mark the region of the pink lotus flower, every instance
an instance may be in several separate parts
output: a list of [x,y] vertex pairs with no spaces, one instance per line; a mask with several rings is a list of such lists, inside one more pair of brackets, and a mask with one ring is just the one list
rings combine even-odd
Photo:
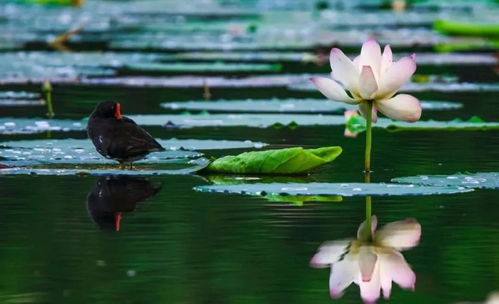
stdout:
[[321,93],[331,100],[344,102],[350,104],[358,105],[361,112],[365,118],[368,110],[367,101],[373,101],[373,122],[377,119],[376,113],[377,109],[389,118],[411,122],[419,120],[421,113],[421,107],[417,98],[407,94],[394,95],[408,81],[416,69],[415,54],[402,58],[396,62],[392,62],[392,52],[390,46],[386,45],[382,54],[379,44],[373,40],[368,40],[363,44],[360,55],[352,61],[338,48],[332,48],[330,56],[330,62],[332,70],[331,79],[322,77],[312,77],[311,80]]
[[404,258],[400,251],[414,247],[418,244],[421,234],[421,226],[416,220],[410,219],[389,223],[376,233],[377,218],[373,215],[371,228],[373,239],[368,241],[364,231],[365,221],[359,226],[356,240],[344,240],[330,241],[323,244],[310,262],[311,266],[317,268],[331,267],[329,286],[331,298],[340,298],[344,290],[353,282],[359,286],[362,299],[367,303],[373,303],[379,298],[381,289],[385,298],[390,298],[392,280],[405,289],[414,289],[416,276]]

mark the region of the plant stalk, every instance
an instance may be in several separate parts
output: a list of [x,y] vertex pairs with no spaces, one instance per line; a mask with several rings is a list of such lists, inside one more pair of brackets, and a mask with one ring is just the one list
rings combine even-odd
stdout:
[[371,172],[371,160],[372,138],[372,109],[373,105],[372,101],[367,101],[368,105],[368,113],[366,113],[367,117],[366,118],[366,135],[365,156],[365,167],[364,172]]
[[55,115],[54,110],[53,112],[52,97],[52,87],[49,81],[45,81],[42,86],[42,90],[43,98],[44,98],[47,105],[47,114],[48,118],[52,119]]
[[[366,114],[366,134],[365,157],[364,180],[365,183],[371,183],[371,161],[372,139],[372,117],[373,101],[367,101],[368,105],[368,111]],[[372,196],[366,196],[365,201],[365,219],[366,223],[365,227],[366,229],[365,233],[367,241],[372,241],[373,238],[371,226],[372,226]]]

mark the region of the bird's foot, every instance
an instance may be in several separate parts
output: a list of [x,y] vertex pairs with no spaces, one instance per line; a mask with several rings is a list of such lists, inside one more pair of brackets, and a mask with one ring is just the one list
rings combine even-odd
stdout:
[[132,162],[131,164],[130,162],[129,166],[129,170],[134,170],[135,169]]

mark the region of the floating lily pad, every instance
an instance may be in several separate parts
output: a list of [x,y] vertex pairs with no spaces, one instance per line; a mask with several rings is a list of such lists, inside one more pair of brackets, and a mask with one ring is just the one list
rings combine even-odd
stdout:
[[342,125],[345,123],[343,115],[323,115],[301,114],[223,114],[189,115],[178,115],[172,114],[170,115],[134,115],[128,116],[138,124],[143,125],[164,125],[168,127],[180,127],[184,128],[199,127],[224,127],[239,126],[258,127],[281,126],[285,125],[294,127],[297,125]]
[[127,64],[124,68],[131,70],[154,72],[195,72],[199,73],[208,72],[277,72],[281,70],[281,64],[248,64],[214,62],[216,63],[143,63]]
[[469,192],[474,190],[465,187],[439,186],[423,186],[382,183],[302,183],[272,183],[270,184],[251,184],[229,185],[218,185],[198,186],[194,188],[197,191],[205,192],[228,193],[255,195],[260,195],[264,196],[271,195],[320,196],[398,196],[421,195],[451,194]]
[[[106,159],[96,152],[94,147],[89,139],[65,139],[63,140],[37,140],[15,141],[0,143],[0,157],[4,158],[4,163],[17,166],[39,164],[99,164],[111,163],[116,165],[116,161]],[[136,163],[159,163],[171,159],[200,157],[201,153],[190,151],[166,151],[149,154],[147,158]],[[171,147],[166,145],[164,147]]]
[[[411,82],[406,84],[401,88],[400,92],[423,92],[427,91],[448,92],[495,92],[499,91],[499,84],[491,83],[415,83]],[[287,87],[292,90],[305,91],[317,91],[316,87],[312,83],[303,81],[305,82],[291,84]]]
[[315,168],[330,162],[337,158],[342,152],[342,148],[338,146],[326,147],[314,149],[305,149],[301,147],[274,150],[246,152],[235,156],[224,156],[213,161],[206,169],[208,172],[246,174],[298,174],[305,173]]
[[[486,122],[477,117],[472,117],[471,119],[467,120],[456,119],[451,121],[435,121],[431,120],[427,121],[418,121],[414,123],[409,123],[401,121],[396,121],[385,118],[380,118],[377,122],[373,124],[373,127],[387,129],[391,131],[426,130],[447,130],[451,131],[458,130],[474,131],[475,130],[494,130],[499,129],[499,122]],[[346,126],[350,132],[361,132],[365,130],[366,122],[362,116],[352,116],[347,122]]]
[[186,52],[184,53],[180,53],[174,56],[178,60],[206,60],[247,62],[259,61],[266,62],[275,62],[290,61],[303,62],[317,60],[317,56],[312,53],[306,52]]
[[[140,76],[105,77],[77,78],[59,77],[50,79],[52,84],[80,84],[96,86],[111,86],[134,87],[177,87],[175,88],[211,87],[285,87],[291,84],[301,82],[307,81],[310,75],[306,74],[292,75],[263,75],[243,77],[243,78],[212,76],[176,76],[162,77]],[[0,84],[22,84],[41,83],[47,78],[37,77],[10,77],[8,78],[0,78]]]
[[42,96],[38,93],[24,91],[0,91],[0,99],[38,99]]
[[[65,139],[63,140],[33,140],[13,141],[0,143],[0,157],[5,158],[4,163],[19,166],[24,165],[57,163],[84,164],[97,163],[95,164],[116,163],[115,161],[106,159],[96,152],[90,140],[86,139]],[[160,144],[171,151],[160,152],[149,154],[146,159],[136,162],[139,163],[159,163],[164,162],[170,159],[187,158],[196,158],[203,155],[197,152],[186,150],[204,150],[223,149],[246,148],[261,148],[267,144],[249,141],[204,140],[187,140],[171,139],[169,140],[157,140]]]
[[0,99],[0,106],[36,106],[45,105],[45,101],[42,99]]
[[[304,62],[325,63],[329,60],[328,56],[319,55],[309,52],[186,52],[177,54],[173,59],[180,60],[194,60],[192,61],[205,60],[232,61],[243,62],[282,62],[286,61],[293,62]],[[418,65],[492,65],[497,64],[498,60],[493,54],[450,54],[428,53],[418,53],[416,61]],[[394,54],[394,58],[400,58],[407,55]],[[348,56],[351,58],[354,56]]]
[[[227,175],[210,175],[206,176],[209,181],[217,185],[232,185],[252,183],[273,182],[302,182],[306,180],[306,177],[286,176],[251,176],[245,175],[241,176],[233,175]],[[342,196],[302,196],[280,195],[266,195],[268,196],[262,196],[270,202],[279,202],[290,203],[297,206],[302,206],[306,202],[340,202],[343,200]]]
[[[250,99],[246,100],[228,100],[208,101],[198,100],[194,101],[162,103],[161,106],[168,109],[176,110],[180,109],[189,110],[202,110],[222,112],[283,112],[287,113],[300,112],[304,113],[309,112],[314,113],[341,112],[345,110],[356,109],[359,107],[344,103],[331,101],[323,99],[287,99],[253,100]],[[456,109],[462,107],[462,104],[453,102],[431,101],[422,101],[421,105],[424,110],[443,110]]]
[[210,162],[208,159],[202,158],[192,160],[186,159],[172,160],[168,161],[169,164],[173,164],[177,167],[181,166],[186,168],[176,169],[151,169],[129,170],[123,170],[114,168],[92,169],[74,168],[76,169],[58,168],[33,168],[21,167],[0,169],[0,175],[55,175],[59,176],[68,175],[79,175],[83,176],[88,175],[93,176],[116,175],[182,175],[192,174],[206,167]]
[[62,132],[83,130],[86,124],[79,121],[69,120],[59,120],[55,119],[49,120],[45,120],[40,118],[36,119],[4,118],[0,118],[0,134],[30,134],[51,131],[58,131]]
[[146,64],[160,59],[165,55],[151,54],[129,53],[111,53],[93,52],[71,53],[49,52],[18,52],[14,53],[0,53],[0,77],[7,79],[25,79],[38,80],[55,79],[60,78],[73,80],[76,78],[84,76],[108,76],[116,74],[115,69],[127,65],[131,65],[141,63]]
[[[86,84],[100,86],[114,86],[137,87],[173,87],[184,88],[203,87],[207,86],[212,88],[225,87],[285,87],[291,84],[305,81],[310,77],[306,74],[294,75],[280,75],[266,75],[252,76],[241,78],[234,78],[210,76],[199,77],[193,76],[160,77],[140,76],[116,77],[110,77],[104,78],[100,77],[86,78],[75,80],[71,80],[71,83],[78,82],[82,84]],[[29,81],[24,81],[8,79],[6,80],[0,80],[0,83],[25,83]],[[67,83],[70,81],[63,79],[57,79],[55,83]]]
[[426,185],[433,186],[456,186],[470,188],[499,189],[499,172],[486,172],[484,173],[468,173],[464,174],[460,173],[451,175],[425,175],[406,177],[393,178],[392,182],[405,183]]

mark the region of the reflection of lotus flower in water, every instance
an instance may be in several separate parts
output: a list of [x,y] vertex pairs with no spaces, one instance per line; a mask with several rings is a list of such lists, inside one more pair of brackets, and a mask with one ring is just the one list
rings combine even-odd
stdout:
[[377,218],[373,215],[372,222],[372,228],[373,240],[368,240],[364,231],[365,222],[359,227],[357,240],[346,240],[330,241],[323,244],[310,262],[312,267],[321,268],[331,266],[331,270],[329,286],[331,297],[337,298],[341,296],[344,290],[353,282],[359,285],[362,299],[366,302],[370,303],[374,302],[379,298],[381,289],[385,298],[390,296],[392,280],[403,288],[414,289],[416,276],[407,263],[400,251],[414,247],[418,244],[421,233],[421,226],[416,220],[410,219],[389,223],[376,233]]
[[378,110],[390,118],[410,122],[418,121],[421,115],[421,107],[417,98],[407,94],[394,95],[408,81],[416,69],[415,55],[404,57],[396,62],[392,62],[392,53],[389,45],[385,46],[382,54],[379,44],[373,40],[369,40],[363,44],[360,55],[352,61],[339,49],[333,47],[330,57],[332,71],[331,75],[332,79],[321,77],[312,77],[312,81],[319,91],[331,100],[344,102],[350,104],[358,105],[361,112],[365,118],[369,107],[367,101],[373,101],[373,121],[376,121],[376,111]]

